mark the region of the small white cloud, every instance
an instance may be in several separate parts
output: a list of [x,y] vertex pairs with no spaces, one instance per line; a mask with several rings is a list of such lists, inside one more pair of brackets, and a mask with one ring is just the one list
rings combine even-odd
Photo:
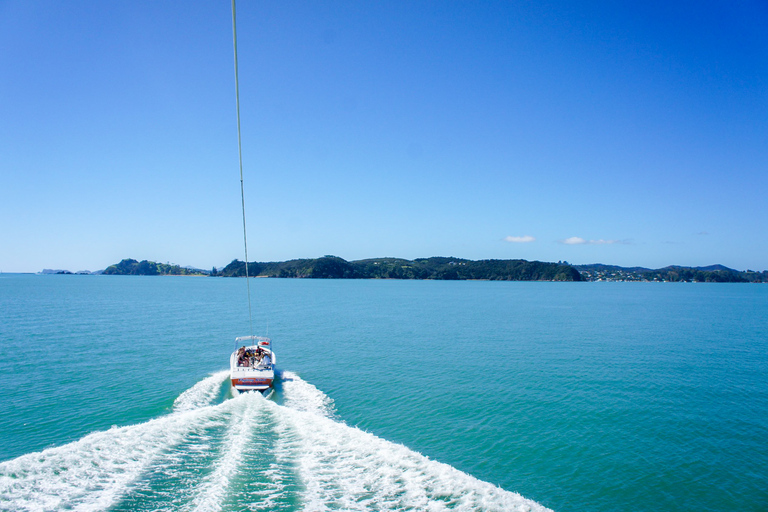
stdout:
[[571,237],[561,241],[561,243],[568,245],[594,245],[617,244],[622,244],[626,245],[631,244],[631,240],[606,240],[602,239],[596,240],[587,240],[580,237]]
[[709,235],[710,234],[706,231],[702,231],[697,233],[696,234],[696,235],[703,236]]
[[512,243],[527,243],[532,242],[536,240],[534,236],[525,235],[527,236],[508,236],[503,239],[506,241]]

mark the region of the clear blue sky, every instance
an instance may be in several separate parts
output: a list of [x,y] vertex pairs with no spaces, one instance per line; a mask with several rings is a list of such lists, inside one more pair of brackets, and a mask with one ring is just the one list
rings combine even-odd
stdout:
[[[473,259],[502,258],[647,266],[722,264],[739,269],[768,270],[768,5],[764,2],[528,2],[376,1],[242,2],[238,6],[239,59],[249,253],[252,260],[269,261],[334,254],[344,258],[456,256]],[[98,270],[127,257],[209,268],[243,258],[230,1],[68,1],[0,0],[0,271],[13,272],[53,268]]]

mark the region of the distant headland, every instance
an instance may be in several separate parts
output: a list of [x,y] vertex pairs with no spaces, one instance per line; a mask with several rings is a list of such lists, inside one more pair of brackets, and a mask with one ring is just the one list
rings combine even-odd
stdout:
[[651,269],[640,267],[624,267],[600,264],[574,266],[580,273],[583,281],[629,281],[662,282],[707,282],[768,283],[768,271],[759,272],[751,270],[739,271],[720,265],[714,265],[703,267],[670,266],[659,269]]
[[[720,265],[701,267],[670,266],[660,269],[651,269],[640,267],[624,267],[600,264],[582,265],[572,265],[564,261],[553,263],[516,259],[502,260],[492,259],[475,261],[461,258],[443,257],[420,258],[413,260],[394,258],[382,258],[348,261],[336,256],[327,255],[320,258],[291,260],[280,262],[249,262],[248,275],[254,277],[298,278],[373,279],[462,280],[551,281],[634,281],[657,282],[711,282],[768,283],[768,271],[739,271]],[[75,274],[241,277],[245,277],[245,263],[236,259],[221,269],[213,268],[209,270],[143,260],[126,259],[97,272],[79,271]],[[69,271],[46,269],[42,273],[73,274]]]

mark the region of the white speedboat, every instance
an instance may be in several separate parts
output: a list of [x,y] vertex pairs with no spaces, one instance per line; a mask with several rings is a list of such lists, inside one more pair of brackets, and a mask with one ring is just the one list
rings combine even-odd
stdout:
[[246,336],[236,338],[237,349],[233,352],[230,358],[230,375],[232,387],[238,392],[257,390],[263,392],[271,388],[274,378],[275,356],[271,348],[271,340],[265,337],[255,336]]

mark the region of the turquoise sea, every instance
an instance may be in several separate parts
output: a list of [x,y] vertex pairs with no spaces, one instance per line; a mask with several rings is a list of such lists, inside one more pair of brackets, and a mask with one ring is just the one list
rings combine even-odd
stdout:
[[280,377],[270,399],[253,394],[230,397],[225,372],[236,336],[249,334],[245,280],[227,278],[0,275],[0,510],[400,510],[713,511],[768,510],[768,286],[740,284],[487,282],[259,279],[251,281],[257,333],[273,337]]

